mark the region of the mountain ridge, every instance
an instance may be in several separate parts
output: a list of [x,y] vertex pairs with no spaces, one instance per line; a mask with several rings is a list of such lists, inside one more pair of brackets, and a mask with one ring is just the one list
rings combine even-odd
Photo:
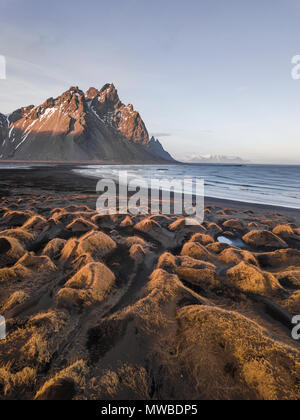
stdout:
[[0,160],[49,161],[97,161],[123,163],[153,163],[173,161],[172,157],[165,151],[160,143],[150,141],[147,129],[140,115],[131,104],[125,105],[120,101],[116,87],[112,83],[104,85],[101,89],[91,88],[85,93],[76,86],[69,89],[56,98],[50,97],[43,104],[36,106],[32,105],[20,108],[7,116],[0,114]]

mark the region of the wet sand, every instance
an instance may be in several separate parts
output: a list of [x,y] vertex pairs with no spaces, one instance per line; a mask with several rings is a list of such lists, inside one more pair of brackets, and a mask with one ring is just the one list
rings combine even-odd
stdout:
[[[0,196],[8,196],[12,199],[29,198],[31,193],[33,198],[47,193],[58,194],[58,203],[62,194],[66,200],[68,199],[72,202],[82,202],[84,198],[77,198],[74,194],[88,195],[87,199],[92,208],[96,209],[96,202],[98,195],[96,192],[97,179],[86,176],[80,176],[71,170],[78,167],[73,164],[62,165],[52,168],[42,166],[30,169],[0,169]],[[284,207],[262,204],[247,203],[243,202],[214,198],[205,196],[205,206],[216,206],[219,210],[229,208],[239,213],[248,212],[250,216],[252,211],[255,216],[262,217],[264,216],[269,217],[280,215],[284,217],[292,223],[296,223],[300,224],[300,210]],[[94,199],[94,207],[92,202]]]

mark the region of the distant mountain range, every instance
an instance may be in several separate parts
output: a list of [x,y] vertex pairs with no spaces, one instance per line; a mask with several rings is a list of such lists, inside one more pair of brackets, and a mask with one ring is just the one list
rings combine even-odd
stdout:
[[174,160],[169,153],[165,151],[160,142],[153,137],[150,139],[145,125],[139,113],[135,111],[132,105],[124,105],[120,100],[114,84],[106,84],[99,90],[92,87],[85,93],[77,87],[72,87],[57,98],[49,98],[41,105],[23,107],[6,116],[0,113],[0,160],[59,161],[95,161],[117,163],[146,163],[173,162]]
[[183,162],[188,163],[214,163],[233,164],[241,164],[248,163],[248,161],[244,160],[239,157],[220,155],[212,155],[208,154],[210,155],[192,155],[187,157],[183,159]]

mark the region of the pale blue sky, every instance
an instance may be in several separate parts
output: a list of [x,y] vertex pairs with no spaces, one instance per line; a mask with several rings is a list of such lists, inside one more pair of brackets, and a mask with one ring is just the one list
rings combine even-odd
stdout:
[[100,87],[107,82],[114,82],[123,101],[134,105],[141,113],[150,133],[156,133],[167,149],[179,159],[192,154],[217,154],[236,155],[257,162],[300,163],[300,80],[296,81],[291,78],[292,56],[300,54],[300,0],[185,0],[115,0],[57,1],[46,2],[34,0],[0,0],[0,54],[7,57],[7,80],[0,80],[0,112],[7,113],[20,106],[41,103],[48,97],[57,96],[72,85],[77,85],[84,90],[91,86]]

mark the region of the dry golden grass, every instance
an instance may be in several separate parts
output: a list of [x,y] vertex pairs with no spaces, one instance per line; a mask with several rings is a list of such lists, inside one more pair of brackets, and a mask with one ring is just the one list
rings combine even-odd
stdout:
[[132,245],[129,251],[130,256],[135,263],[138,264],[142,264],[145,258],[147,251],[143,246],[138,244],[133,244],[135,245]]
[[4,268],[0,269],[0,282],[6,282],[21,281],[26,280],[34,275],[38,278],[45,277],[45,278],[56,271],[57,269],[56,265],[52,262],[48,256],[37,256],[32,253],[27,253],[22,257],[18,261],[13,267],[9,268]]
[[[44,384],[36,394],[34,398],[36,400],[50,400],[71,399],[73,394],[83,392],[86,386],[86,382],[85,380],[88,370],[86,363],[82,360],[80,360],[63,370],[57,373],[54,377],[50,379],[46,382]],[[68,389],[60,389],[63,387],[58,387],[58,384],[64,384],[63,380],[69,385]],[[74,388],[74,393],[73,390],[73,386]]]
[[186,227],[186,223],[185,218],[180,218],[175,221],[169,226],[169,230],[173,232],[174,231],[180,231]]
[[259,266],[258,262],[255,257],[251,252],[234,248],[228,248],[224,250],[223,250],[219,256],[219,261],[224,264],[229,265],[234,265],[238,264],[243,261],[246,263],[251,264],[258,267]]
[[68,263],[72,261],[77,255],[76,252],[78,247],[79,241],[73,238],[66,242],[61,252],[61,256],[60,261],[63,263]]
[[236,231],[241,232],[245,231],[245,227],[242,221],[241,221],[237,219],[232,219],[228,220],[223,223],[223,227],[228,230]]
[[167,271],[170,273],[175,273],[177,268],[176,257],[172,254],[168,252],[165,252],[160,256],[158,261],[157,268],[159,268]]
[[107,399],[146,400],[150,400],[148,381],[148,375],[146,370],[143,366],[128,364],[130,363],[124,363],[117,370],[105,369],[99,377],[92,377],[89,381],[89,387],[88,392],[91,399]]
[[92,256],[95,260],[100,259],[108,255],[113,252],[116,248],[116,244],[109,236],[102,232],[93,231],[80,238],[77,251],[77,255],[79,256],[83,254],[88,254]]
[[1,236],[4,237],[10,237],[15,239],[19,241],[25,247],[33,241],[34,237],[34,235],[26,230],[22,228],[17,228],[13,229],[8,229],[1,232]]
[[14,292],[9,298],[3,306],[2,311],[7,311],[13,308],[17,305],[23,303],[28,299],[31,297],[25,292],[21,290]]
[[214,287],[219,283],[216,280],[216,266],[208,262],[199,260],[186,256],[176,257],[166,251],[159,259],[157,267],[167,271],[167,272],[177,274],[179,278],[189,283],[198,286]]
[[42,253],[43,255],[47,255],[51,260],[55,260],[60,258],[62,250],[66,244],[66,240],[58,238],[56,238],[47,243]]
[[284,239],[289,239],[289,238],[294,236],[294,231],[290,225],[277,225],[273,230],[272,232],[276,235],[277,235],[283,238]]
[[230,248],[230,245],[228,244],[217,242],[216,242],[212,244],[208,244],[206,248],[207,248],[208,251],[214,254],[219,254],[225,250],[226,249]]
[[[149,218],[137,217],[124,219],[123,227],[133,227],[148,236],[148,242],[138,236],[126,236],[130,229],[117,230],[123,217],[101,217],[83,207],[74,206],[53,212],[52,218],[66,227],[77,237],[67,241],[56,238],[49,242],[42,252],[28,253],[24,250],[49,223],[44,217],[30,215],[22,227],[0,232],[11,243],[11,249],[6,251],[6,243],[2,242],[2,256],[11,253],[13,267],[6,264],[0,271],[0,282],[3,289],[3,303],[1,310],[5,312],[18,305],[19,314],[10,323],[7,339],[0,341],[0,397],[11,399],[91,399],[300,399],[300,352],[281,343],[289,340],[280,324],[263,313],[263,305],[248,304],[253,296],[239,293],[237,289],[267,296],[293,314],[300,312],[300,291],[291,291],[300,286],[300,250],[288,249],[271,252],[250,252],[213,241],[224,230],[214,223],[205,223],[205,227],[190,227],[185,225],[185,220],[156,215]],[[298,232],[289,225],[278,225],[270,234],[282,246],[281,239]],[[242,221],[233,218],[222,225],[224,229],[241,232],[246,229]],[[217,305],[243,312],[271,330],[273,339],[256,323],[234,311],[221,309]],[[147,278],[144,270],[138,273],[138,264],[145,263],[145,269],[154,264],[158,256],[157,269]],[[185,243],[179,256],[168,252],[158,255],[161,249],[177,249],[192,235],[190,241]],[[221,210],[219,218],[213,219],[215,212],[211,209],[210,220],[218,220],[221,224],[229,212]],[[99,226],[115,229],[108,235],[98,230]],[[263,267],[272,267],[272,273],[262,271]],[[259,233],[259,240],[265,241],[265,234]],[[284,300],[283,288],[290,297]],[[49,284],[49,291],[39,298]],[[63,274],[56,279],[59,269]],[[245,216],[246,224],[251,219]],[[56,205],[63,205],[59,199]]]
[[10,268],[4,268],[0,269],[0,283],[9,282],[14,282],[23,280],[30,277],[31,273],[31,271],[25,267],[20,264],[16,264],[16,265]]
[[134,228],[137,231],[146,234],[155,241],[159,242],[161,244],[166,248],[170,248],[176,246],[176,235],[168,230],[160,226],[160,224],[154,220],[149,218],[145,218],[135,225]]
[[215,242],[211,235],[201,233],[197,233],[193,235],[190,240],[191,242],[195,242],[201,244],[205,246],[209,244],[211,244]]
[[183,366],[187,381],[194,387],[193,393],[194,397],[213,399],[262,399],[266,400],[285,399],[300,399],[300,387],[299,383],[300,367],[299,356],[293,349],[274,341],[266,336],[264,331],[255,323],[239,314],[214,307],[198,306],[184,307],[178,311],[178,321],[179,325],[177,366]]
[[187,267],[178,267],[176,272],[179,277],[189,283],[198,286],[202,286],[206,285],[207,287],[211,287],[216,285],[215,276],[216,275],[215,271],[210,268],[206,268],[198,269]]
[[257,254],[256,257],[261,265],[265,267],[276,268],[280,268],[282,269],[286,267],[295,266],[300,266],[300,251],[295,249],[288,249],[286,250],[277,250],[273,252]]
[[[62,311],[51,310],[49,311],[32,316],[28,322],[27,328],[24,332],[20,331],[16,332],[24,343],[20,349],[20,358],[23,362],[28,364],[42,367],[50,362],[54,353],[57,351],[60,345],[61,341],[65,339],[65,330],[71,317]],[[11,336],[11,340],[15,339]]]
[[25,229],[31,233],[35,235],[39,234],[41,232],[46,228],[48,224],[47,220],[43,217],[38,215],[35,215],[25,222],[22,228]]
[[154,332],[162,334],[174,326],[174,317],[169,314],[175,314],[176,305],[182,298],[192,299],[201,302],[205,301],[188,288],[183,285],[177,275],[171,274],[161,269],[156,269],[151,275],[149,281],[144,289],[144,293],[140,300],[124,309],[121,315],[122,319],[126,318],[133,319],[136,325],[144,334],[153,336]]
[[85,307],[90,306],[96,302],[100,302],[105,299],[111,290],[115,282],[115,276],[103,263],[91,263],[82,268],[79,272],[66,283],[64,288],[57,293],[56,299],[60,307],[71,308],[75,306]]
[[61,329],[65,327],[70,317],[66,312],[55,310],[50,310],[46,312],[39,313],[30,318],[29,325],[36,328],[42,328],[44,332],[46,330],[50,331],[54,333],[58,333]]
[[22,347],[21,352],[23,355],[24,359],[29,360],[27,361],[32,361],[36,364],[43,364],[48,363],[51,359],[52,354],[49,348],[49,344],[46,337],[46,331],[42,332],[44,333],[35,332],[31,337],[27,343]]
[[223,229],[217,224],[213,222],[208,224],[207,229],[208,233],[215,238],[216,237],[223,232]]
[[66,228],[74,233],[84,233],[89,232],[93,230],[96,231],[98,228],[95,224],[88,221],[80,217],[72,221]]
[[128,214],[122,221],[120,224],[120,227],[132,227],[134,224],[130,216]]
[[10,210],[4,213],[1,221],[4,225],[11,226],[20,226],[24,224],[33,214],[32,212],[26,211],[16,211],[18,210],[10,211]]
[[48,256],[37,256],[33,254],[35,253],[27,253],[18,261],[17,265],[21,265],[31,270],[34,270],[35,273],[47,272],[50,273],[56,271],[57,269],[56,265],[52,262]]
[[146,233],[151,233],[151,232],[156,230],[159,231],[161,230],[161,227],[158,222],[149,218],[145,218],[135,225],[135,229],[141,232]]
[[277,273],[273,273],[282,285],[286,284],[294,289],[300,289],[300,267],[295,267],[294,269],[281,271]]
[[256,230],[254,230],[250,232],[243,236],[243,241],[248,245],[254,248],[266,248],[270,249],[275,248],[286,248],[288,247],[285,241],[283,240],[278,236],[271,232],[267,230],[261,230],[263,231]]
[[194,242],[187,242],[183,247],[181,253],[182,256],[188,256],[195,259],[207,261],[213,260],[213,256],[207,250],[204,246],[198,243]]
[[6,240],[9,244],[11,248],[10,249],[10,250],[5,253],[0,255],[0,268],[3,268],[14,264],[24,255],[26,251],[25,252],[24,248],[18,240],[12,237],[4,236],[0,234],[0,238]]
[[7,364],[7,365],[0,367],[0,397],[2,393],[3,398],[19,398],[23,397],[26,392],[31,391],[35,385],[36,381],[37,373],[35,369],[28,367],[26,367],[20,371],[15,373],[11,373],[11,363]]
[[127,237],[124,241],[124,245],[130,248],[133,245],[138,244],[144,246],[148,245],[147,244],[147,242],[143,239],[137,236],[129,236],[131,237]]
[[293,315],[299,315],[300,313],[300,290],[297,290],[287,299],[283,302],[284,307]]
[[247,292],[251,292],[261,294],[267,296],[271,296],[282,288],[279,283],[277,279],[270,273],[261,271],[259,268],[255,267],[244,262],[242,262],[227,271],[228,282],[232,285],[238,288],[243,291]]

